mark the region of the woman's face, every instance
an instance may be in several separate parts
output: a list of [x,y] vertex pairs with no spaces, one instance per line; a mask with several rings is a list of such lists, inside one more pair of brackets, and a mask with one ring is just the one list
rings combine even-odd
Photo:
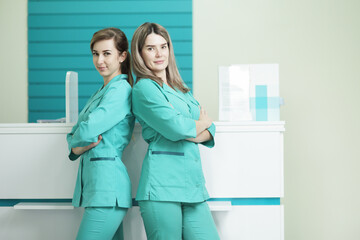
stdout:
[[141,55],[143,59],[146,66],[157,76],[161,77],[166,76],[166,71],[165,71],[168,65],[169,50],[167,42],[163,37],[157,34],[153,33],[152,33],[145,38],[145,43],[141,51]]
[[103,40],[96,42],[93,46],[92,54],[93,56],[93,63],[95,67],[100,74],[104,79],[105,83],[109,82],[112,78],[120,74],[121,74],[120,65],[126,58],[126,54],[125,50],[121,55],[116,48],[114,44],[113,38],[108,40]]

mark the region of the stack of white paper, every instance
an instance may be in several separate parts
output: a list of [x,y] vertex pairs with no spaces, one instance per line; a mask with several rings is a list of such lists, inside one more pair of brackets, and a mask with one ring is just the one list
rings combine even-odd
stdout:
[[252,120],[250,109],[250,71],[248,66],[244,65],[234,65],[230,66],[220,66],[219,69],[219,120],[223,121]]

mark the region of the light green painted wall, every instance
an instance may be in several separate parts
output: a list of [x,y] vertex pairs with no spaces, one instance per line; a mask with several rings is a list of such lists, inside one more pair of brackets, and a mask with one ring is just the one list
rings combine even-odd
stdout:
[[[213,119],[217,120],[218,102],[218,86],[217,69],[219,65],[238,63],[280,63],[280,95],[285,99],[285,104],[281,109],[281,119],[286,121],[285,148],[285,240],[356,240],[360,239],[360,185],[360,106],[360,45],[360,2],[356,0],[300,1],[288,0],[193,0],[194,42],[194,94],[207,109]],[[1,113],[0,122],[27,122],[27,116],[27,1],[0,0],[0,31],[9,37],[0,37],[0,69],[1,73],[0,104]]]
[[0,31],[1,35],[0,40],[0,108],[0,123],[10,123],[27,122],[27,71],[27,0],[18,0],[14,1],[10,0],[0,0]]
[[194,0],[193,5],[194,37],[193,51],[194,59],[194,94],[214,119],[218,119],[218,65],[241,63],[280,63],[280,95],[285,99],[285,105],[281,109],[281,119],[286,121],[285,146],[285,197],[283,201],[285,208],[285,240],[356,240],[360,239],[360,139],[360,45],[360,0],[305,0],[301,1],[289,0]]

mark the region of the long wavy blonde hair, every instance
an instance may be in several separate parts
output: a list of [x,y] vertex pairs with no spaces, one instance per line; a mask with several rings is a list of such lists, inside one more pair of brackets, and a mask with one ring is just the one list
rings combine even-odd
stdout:
[[185,93],[191,90],[186,87],[180,75],[176,64],[174,52],[172,42],[169,34],[165,28],[158,24],[146,22],[137,28],[134,34],[131,43],[132,63],[132,68],[136,76],[136,82],[144,78],[149,78],[156,82],[161,86],[163,85],[163,80],[155,75],[146,65],[141,55],[142,48],[144,47],[145,41],[148,35],[154,33],[161,36],[166,40],[169,50],[169,54],[168,65],[166,69],[166,74],[167,82],[171,87],[176,88]]

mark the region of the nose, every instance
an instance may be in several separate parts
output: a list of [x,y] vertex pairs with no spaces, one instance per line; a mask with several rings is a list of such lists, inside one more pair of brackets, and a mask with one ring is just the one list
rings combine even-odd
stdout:
[[100,54],[97,59],[97,63],[99,64],[103,63],[104,59],[104,56],[101,54]]
[[156,57],[161,57],[162,56],[162,52],[160,48],[159,50],[157,47],[156,52]]

